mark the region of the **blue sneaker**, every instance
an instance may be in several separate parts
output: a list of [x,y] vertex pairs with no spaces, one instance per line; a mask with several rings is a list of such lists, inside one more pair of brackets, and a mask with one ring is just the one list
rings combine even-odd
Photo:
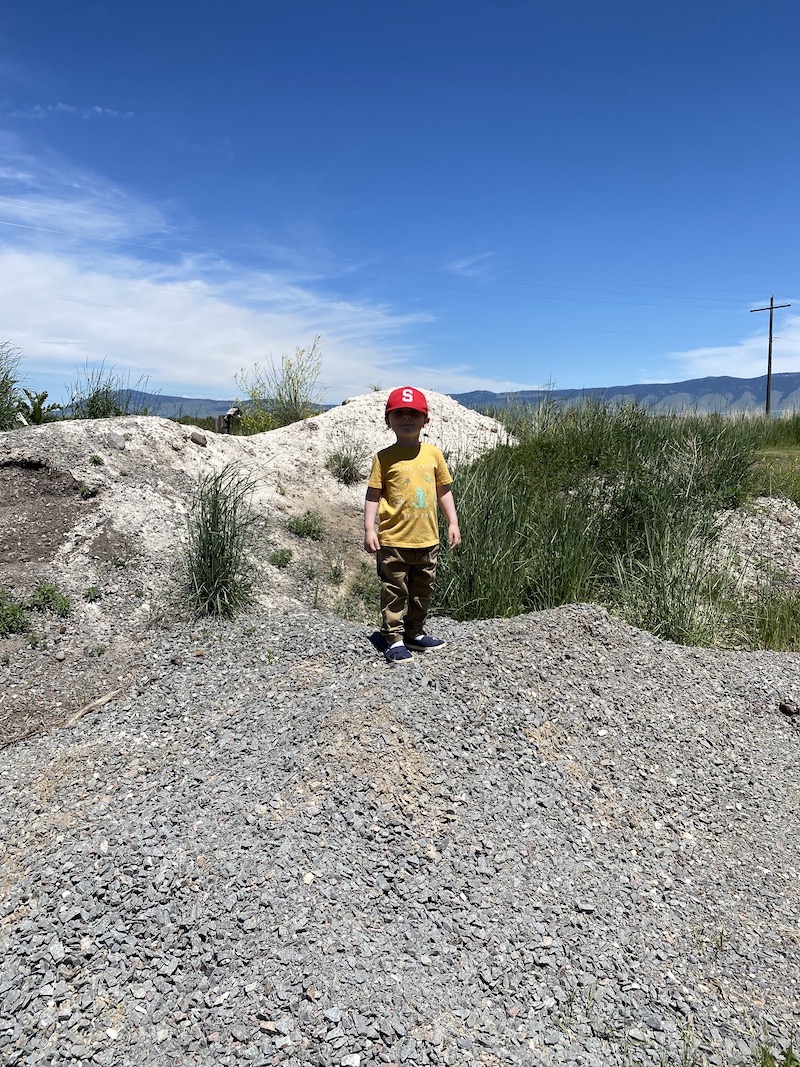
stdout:
[[405,637],[405,646],[416,651],[426,651],[436,649],[443,647],[447,642],[424,633],[415,638],[409,637]]
[[384,652],[384,656],[389,663],[408,663],[414,660],[411,653],[403,643],[386,648]]

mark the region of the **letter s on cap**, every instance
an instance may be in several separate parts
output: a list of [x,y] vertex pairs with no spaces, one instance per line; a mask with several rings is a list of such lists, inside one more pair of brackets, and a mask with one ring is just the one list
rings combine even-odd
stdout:
[[410,404],[414,402],[414,394],[412,389],[408,388],[403,390],[402,395],[402,402]]

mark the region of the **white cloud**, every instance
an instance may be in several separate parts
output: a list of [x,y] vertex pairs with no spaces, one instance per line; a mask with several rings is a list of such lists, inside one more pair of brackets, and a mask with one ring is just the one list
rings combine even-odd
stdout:
[[[684,352],[669,353],[669,358],[677,364],[682,379],[711,376],[756,377],[766,373],[767,366],[768,332],[764,329],[750,335],[734,345],[701,347]],[[773,373],[800,371],[800,316],[787,310],[775,313],[773,341]],[[766,320],[767,313],[761,313]]]
[[79,117],[83,119],[101,118],[132,118],[136,115],[131,111],[124,112],[95,105],[88,107],[78,107],[60,102],[44,105],[36,104],[26,109],[13,111],[10,117],[42,120],[51,116],[65,115]]
[[495,253],[490,251],[477,254],[452,261],[445,266],[445,270],[466,278],[482,278],[493,273]]
[[[426,310],[407,313],[389,305],[344,296],[348,267],[340,268],[332,256],[309,266],[295,250],[264,243],[257,249],[265,270],[208,248],[215,236],[173,225],[168,211],[55,156],[30,152],[18,138],[0,134],[0,282],[4,295],[3,337],[23,349],[25,370],[32,384],[61,399],[84,364],[113,366],[134,380],[148,376],[150,387],[167,394],[229,397],[235,393],[234,372],[309,344],[317,333],[323,337],[323,377],[329,403],[367,390],[370,384],[414,381],[425,387],[455,392],[481,388],[498,390],[520,386],[480,375],[470,366],[442,367],[428,360],[424,345],[416,339],[421,325],[435,320]],[[206,247],[194,252],[195,241]]]

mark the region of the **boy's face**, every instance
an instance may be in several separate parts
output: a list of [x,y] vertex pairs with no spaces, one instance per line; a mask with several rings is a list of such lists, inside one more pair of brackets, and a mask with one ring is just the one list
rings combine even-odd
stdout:
[[388,427],[394,432],[399,443],[417,443],[422,430],[429,420],[425,414],[411,409],[404,408],[389,412],[386,418]]

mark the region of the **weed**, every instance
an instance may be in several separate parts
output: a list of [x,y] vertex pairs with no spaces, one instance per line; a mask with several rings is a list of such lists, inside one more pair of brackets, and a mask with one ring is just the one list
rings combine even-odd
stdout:
[[99,644],[92,647],[90,654],[96,657],[103,656],[107,650],[106,646]]
[[0,656],[0,665],[4,666],[6,667],[10,665],[11,658],[9,652],[3,652]]
[[90,499],[98,495],[98,489],[95,487],[91,487],[84,483],[81,483],[78,489],[78,492],[81,498],[85,500]]
[[375,569],[366,563],[362,563],[350,586],[350,595],[358,600],[362,601],[365,605],[372,606],[379,604],[381,587]]
[[101,466],[105,465],[105,459],[100,455],[95,453],[90,456],[90,464],[97,466]]
[[41,582],[34,590],[27,604],[28,608],[39,611],[50,611],[61,617],[66,617],[72,612],[72,606],[68,597],[60,591],[53,582]]
[[21,351],[9,342],[0,342],[0,431],[11,429],[17,426],[17,414],[20,409],[20,396],[18,387],[20,380],[19,367],[21,359]]
[[237,402],[242,409],[241,425],[243,434],[250,434],[281,427],[303,420],[318,413],[324,393],[319,384],[322,361],[320,336],[316,336],[309,348],[296,348],[293,356],[284,353],[278,366],[271,361],[264,369],[257,362],[249,372],[245,367],[233,377],[237,385],[248,398]]
[[29,629],[29,620],[24,606],[13,599],[8,591],[0,588],[0,636],[5,636],[14,633],[23,633]]
[[325,466],[334,476],[341,483],[348,486],[356,484],[363,480],[367,473],[367,462],[370,456],[370,448],[362,441],[354,437],[350,442],[343,443],[328,455],[325,461]]
[[272,565],[280,569],[288,567],[292,561],[293,555],[292,550],[284,548],[273,551],[268,557],[268,562]]
[[337,561],[330,564],[328,572],[328,580],[332,585],[337,586],[341,585],[344,579],[345,573],[345,569],[342,563]]
[[219,471],[200,477],[188,520],[188,536],[184,554],[184,588],[194,609],[200,614],[231,617],[241,611],[251,602],[256,582],[255,567],[252,556],[255,530],[251,503],[254,480],[231,464]]
[[40,425],[45,422],[52,421],[56,417],[51,413],[61,410],[61,405],[52,403],[45,405],[48,395],[47,391],[36,393],[23,387],[22,392],[25,396],[25,400],[19,399],[18,404],[18,410],[29,424]]
[[91,603],[101,599],[103,594],[99,587],[95,586],[90,586],[84,591],[83,596],[86,601]]
[[140,378],[134,387],[130,387],[130,374],[116,374],[114,366],[107,370],[104,361],[97,367],[91,367],[87,360],[83,369],[77,368],[78,379],[70,387],[70,399],[64,410],[74,419],[92,419],[116,417],[126,415],[145,415],[149,412],[143,401],[143,391],[148,381],[147,377]]
[[43,638],[36,632],[31,632],[29,635],[28,641],[31,648],[35,650],[43,643]]
[[316,511],[308,510],[301,516],[296,516],[290,517],[287,524],[290,531],[300,538],[307,538],[316,541],[321,541],[324,537],[324,527],[322,516]]

